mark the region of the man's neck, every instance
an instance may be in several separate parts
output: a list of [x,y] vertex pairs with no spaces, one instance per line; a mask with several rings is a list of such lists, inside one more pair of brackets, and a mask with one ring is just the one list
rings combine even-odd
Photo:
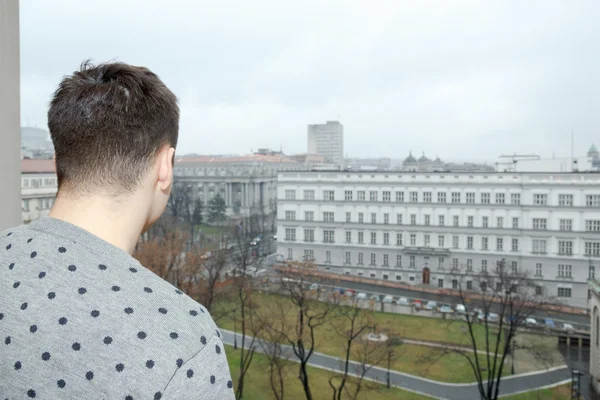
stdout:
[[133,207],[127,203],[119,204],[118,211],[114,211],[110,201],[101,197],[88,197],[76,200],[59,194],[49,214],[50,217],[62,220],[77,226],[89,232],[111,244],[131,254],[134,250],[144,226],[143,216],[140,215],[140,207]]

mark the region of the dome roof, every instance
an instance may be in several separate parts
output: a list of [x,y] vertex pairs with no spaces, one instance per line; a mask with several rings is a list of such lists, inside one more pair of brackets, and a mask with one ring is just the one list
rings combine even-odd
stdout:
[[597,146],[596,148],[595,144],[592,144],[588,152],[589,153],[597,153],[598,151]]
[[425,158],[424,152],[423,155],[417,160],[421,163],[428,162],[432,161],[426,157]]
[[418,161],[412,156],[412,152],[409,152],[409,156],[404,160],[403,164],[414,164]]

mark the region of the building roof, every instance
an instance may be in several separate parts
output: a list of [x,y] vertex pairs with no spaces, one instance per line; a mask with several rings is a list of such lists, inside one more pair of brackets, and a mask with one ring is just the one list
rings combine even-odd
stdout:
[[55,173],[55,165],[53,160],[49,159],[22,159],[21,162],[21,173]]
[[298,162],[282,154],[272,155],[253,154],[249,155],[233,156],[228,157],[224,156],[204,156],[182,157],[176,159],[176,164],[191,163],[212,163],[216,164],[229,163],[257,162],[268,163],[296,163]]
[[409,152],[409,156],[404,160],[403,164],[414,164],[418,161],[412,156],[412,152]]
[[419,163],[428,162],[432,161],[431,160],[427,158],[424,154],[423,152],[423,155],[418,159]]
[[597,153],[598,151],[597,146],[596,148],[595,144],[592,144],[588,152],[589,153]]

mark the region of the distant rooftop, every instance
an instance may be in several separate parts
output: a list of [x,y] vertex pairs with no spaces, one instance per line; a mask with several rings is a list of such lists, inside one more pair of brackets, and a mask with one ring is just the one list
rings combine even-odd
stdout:
[[297,163],[296,161],[282,154],[273,155],[265,154],[253,154],[249,155],[225,156],[189,156],[176,158],[176,164],[195,163],[212,163],[216,164],[231,163],[261,162],[264,163]]
[[54,161],[50,159],[21,159],[21,173],[56,173],[55,168]]

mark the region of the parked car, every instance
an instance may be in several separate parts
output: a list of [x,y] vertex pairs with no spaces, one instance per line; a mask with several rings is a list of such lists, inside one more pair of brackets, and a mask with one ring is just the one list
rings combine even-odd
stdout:
[[425,304],[425,309],[430,310],[435,310],[437,307],[437,302],[435,301],[428,301],[426,305]]
[[376,294],[373,294],[370,299],[373,301],[378,302],[382,301],[381,300],[380,296]]
[[563,326],[563,330],[568,331],[574,331],[575,329],[573,325],[569,323],[564,323]]
[[544,324],[547,328],[554,329],[556,328],[556,324],[555,323],[552,319],[548,318],[547,318],[544,320]]
[[317,283],[312,283],[309,288],[309,290],[314,291],[318,290],[322,287]]
[[367,299],[368,297],[366,293],[362,292],[361,292],[357,294],[356,299]]
[[272,240],[277,241],[277,235],[273,235],[272,238]]
[[488,313],[487,320],[493,322],[498,322],[499,320],[499,315],[495,313]]
[[537,320],[535,318],[531,317],[527,317],[525,320],[525,324],[531,326],[537,326]]
[[394,298],[390,295],[385,295],[383,299],[383,303],[392,303],[393,299]]
[[349,297],[353,297],[355,293],[356,292],[350,289],[347,290],[346,289],[344,295]]
[[448,304],[444,304],[440,307],[439,311],[442,313],[452,313],[453,311],[450,305]]
[[466,307],[462,304],[457,304],[455,307],[455,312],[462,315],[466,314]]
[[410,304],[408,299],[405,297],[400,297],[396,302],[397,304],[404,305],[408,305]]
[[422,303],[421,300],[418,300],[416,299],[412,301],[412,305],[416,308],[420,308],[422,307]]
[[340,295],[344,295],[345,293],[345,289],[343,288],[335,288],[334,291],[335,292],[339,294]]

